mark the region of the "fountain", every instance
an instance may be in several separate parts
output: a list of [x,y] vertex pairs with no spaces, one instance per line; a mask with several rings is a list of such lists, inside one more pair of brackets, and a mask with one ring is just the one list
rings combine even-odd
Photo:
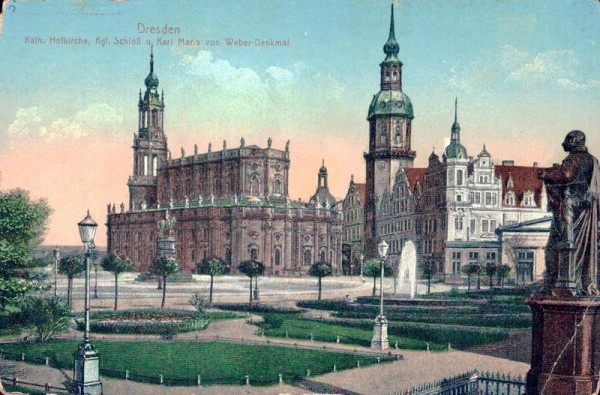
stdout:
[[410,298],[414,299],[417,292],[417,258],[416,249],[414,243],[408,240],[402,250],[397,280],[401,283],[409,283],[410,287]]

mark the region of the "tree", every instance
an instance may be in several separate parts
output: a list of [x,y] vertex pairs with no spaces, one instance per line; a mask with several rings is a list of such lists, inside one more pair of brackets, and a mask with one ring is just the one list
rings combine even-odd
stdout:
[[225,261],[218,258],[207,258],[200,261],[197,265],[197,273],[201,274],[210,275],[209,305],[212,305],[213,297],[213,293],[214,277],[220,275],[228,273],[230,269],[229,265]]
[[174,258],[160,257],[154,259],[151,266],[151,272],[156,275],[161,277],[163,280],[161,309],[164,308],[166,296],[167,275],[168,276],[175,273],[179,271],[179,262]]
[[[373,286],[372,295],[375,296],[376,290],[376,281],[381,275],[381,260],[369,260],[363,269],[363,274],[368,277],[373,277]],[[393,271],[392,267],[385,263],[384,268],[384,276],[388,277],[393,275]]]
[[435,274],[436,273],[436,269],[435,264],[433,261],[425,260],[420,262],[420,266],[423,277],[427,280],[427,295],[431,294],[430,293],[430,288],[431,280]]
[[85,260],[83,257],[76,255],[69,255],[61,258],[59,262],[58,272],[61,274],[66,275],[68,280],[67,295],[67,302],[69,306],[72,306],[72,288],[73,278],[77,275],[85,271]]
[[332,268],[330,263],[322,261],[313,264],[310,268],[308,272],[309,275],[318,278],[318,300],[321,300],[322,282],[322,277],[332,276]]
[[501,284],[501,289],[503,289],[504,283],[504,279],[508,277],[509,276],[511,271],[511,267],[509,265],[503,264],[498,266],[497,272],[497,276]]
[[493,287],[493,276],[497,273],[498,267],[495,263],[488,262],[485,267],[485,272],[489,279],[489,285],[490,291]]
[[42,341],[47,341],[57,334],[68,330],[70,323],[70,306],[60,298],[56,297],[48,297],[44,298],[32,297],[27,299],[23,309],[24,316],[27,323],[35,327],[38,338]]
[[42,288],[41,284],[29,273],[29,269],[38,265],[38,261],[34,259],[29,259],[31,249],[42,242],[46,231],[47,220],[52,210],[44,199],[34,201],[30,199],[28,192],[20,189],[16,189],[8,191],[0,191],[0,279],[0,297],[3,311],[8,304],[16,301],[17,297]]
[[470,289],[471,277],[473,274],[477,274],[480,272],[480,268],[478,264],[474,263],[469,263],[461,268],[461,270],[465,275],[466,273],[468,278],[467,283],[467,293],[470,293]]
[[249,277],[250,281],[249,290],[250,290],[249,301],[249,308],[252,304],[252,281],[253,277],[258,276],[263,274],[265,268],[263,263],[252,260],[248,260],[240,263],[237,269],[244,274]]
[[113,254],[110,254],[105,256],[101,263],[102,268],[107,271],[112,273],[115,277],[114,298],[114,309],[116,312],[118,305],[118,276],[122,273],[131,270],[132,266],[130,260],[123,259],[118,256]]

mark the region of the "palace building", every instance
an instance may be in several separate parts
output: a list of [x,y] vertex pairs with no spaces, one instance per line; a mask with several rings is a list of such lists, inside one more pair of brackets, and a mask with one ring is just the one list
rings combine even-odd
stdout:
[[270,137],[265,148],[245,144],[243,137],[238,147],[228,147],[224,141],[221,150],[214,151],[209,144],[207,152],[200,153],[196,144],[192,155],[186,155],[182,147],[180,158],[173,158],[168,147],[164,126],[165,95],[158,92],[159,80],[154,71],[154,59],[151,53],[150,71],[145,80],[145,94],[140,91],[138,105],[138,130],[133,139],[133,171],[128,181],[129,193],[128,210],[123,203],[117,213],[114,204],[108,206],[107,227],[108,251],[131,260],[138,271],[147,270],[157,254],[158,222],[168,215],[175,218],[176,255],[183,268],[192,270],[202,258],[217,257],[228,261],[234,269],[242,260],[255,259],[266,264],[266,274],[281,275],[304,275],[315,261],[330,262],[335,273],[341,271],[342,231],[342,214],[327,188],[327,170],[324,165],[319,172],[319,183],[316,196],[323,197],[327,200],[310,204],[289,201],[288,180],[290,164],[289,140],[284,149],[273,148]]
[[[511,276],[532,280],[540,277],[543,264],[544,233],[540,228],[548,227],[547,197],[543,182],[536,177],[539,170],[536,163],[532,166],[515,166],[513,161],[502,161],[501,165],[495,165],[486,147],[475,157],[469,156],[465,147],[461,142],[461,130],[458,120],[457,100],[455,106],[454,122],[451,127],[450,142],[440,158],[435,152],[429,155],[427,168],[414,168],[413,163],[417,153],[411,149],[413,110],[412,103],[402,89],[402,62],[398,59],[399,47],[395,37],[393,5],[388,37],[383,49],[386,58],[380,64],[380,91],[374,96],[368,109],[367,120],[369,124],[369,150],[364,155],[366,166],[366,184],[355,183],[353,177],[343,204],[343,257],[345,266],[352,264],[360,257],[373,258],[377,256],[376,245],[382,239],[389,243],[388,262],[397,266],[405,243],[410,240],[417,246],[418,264],[426,263],[434,267],[437,274],[448,282],[462,282],[461,268],[468,264],[509,264],[513,270]],[[507,239],[514,248],[507,246]],[[359,192],[365,187],[364,194]]]

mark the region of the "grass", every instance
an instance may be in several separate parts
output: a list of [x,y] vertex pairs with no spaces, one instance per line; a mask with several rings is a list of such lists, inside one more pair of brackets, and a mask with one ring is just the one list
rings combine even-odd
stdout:
[[35,390],[33,390],[27,387],[19,386],[15,386],[8,384],[3,384],[5,390],[8,391],[13,392],[17,391],[18,392],[22,392],[29,395],[45,395],[46,393],[47,392],[42,392]]
[[[113,342],[99,341],[94,343],[99,354],[101,374],[113,377],[123,378],[127,369],[132,380],[154,383],[159,383],[159,375],[163,375],[165,385],[196,385],[197,375],[201,375],[202,384],[244,384],[247,374],[252,385],[271,385],[277,383],[280,373],[287,382],[295,381],[306,375],[306,370],[310,368],[311,376],[332,372],[334,364],[339,371],[355,367],[359,360],[361,366],[377,363],[375,358],[347,353],[338,353],[282,347],[215,342],[207,343],[187,341],[175,342],[129,342],[117,341]],[[25,361],[43,363],[46,356],[50,356],[53,366],[72,370],[73,358],[72,354],[79,346],[79,341],[56,341],[45,343],[34,343],[2,345],[0,349],[5,357],[20,358],[20,353],[25,353]]]
[[[336,342],[338,335],[342,344],[352,344],[369,347],[373,336],[372,323],[368,329],[353,327],[343,323],[334,323],[304,319],[297,314],[262,313],[265,322],[259,324],[259,327],[264,330],[265,335],[276,337],[286,337],[300,339],[310,339],[312,333],[314,341]],[[425,340],[412,338],[397,335],[393,335],[389,337],[389,344],[393,347],[398,341],[398,347],[402,349],[425,350],[429,344],[431,350],[441,350],[447,347],[447,343],[439,343],[429,342]]]

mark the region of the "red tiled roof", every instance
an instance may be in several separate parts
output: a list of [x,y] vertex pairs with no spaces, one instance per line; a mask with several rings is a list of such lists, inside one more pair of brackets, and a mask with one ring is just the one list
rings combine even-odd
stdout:
[[502,178],[502,187],[503,205],[504,203],[504,198],[509,189],[507,184],[510,177],[513,181],[513,187],[510,189],[515,192],[516,205],[521,206],[523,202],[524,191],[534,191],[534,197],[536,206],[540,207],[541,201],[541,190],[544,182],[537,177],[538,172],[543,169],[538,167],[520,166],[513,166],[495,165],[495,175]]
[[427,168],[409,168],[405,167],[403,170],[408,181],[409,187],[411,191],[414,191],[417,184],[423,185],[424,178]]
[[361,203],[361,204],[364,208],[366,201],[366,184],[364,183],[355,183],[354,185],[358,193]]

